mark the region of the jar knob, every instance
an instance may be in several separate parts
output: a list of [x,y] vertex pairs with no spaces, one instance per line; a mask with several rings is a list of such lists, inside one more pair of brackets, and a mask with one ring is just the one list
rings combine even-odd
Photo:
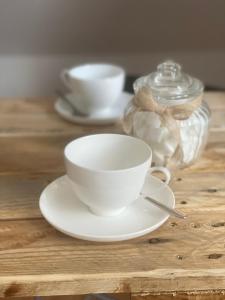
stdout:
[[181,75],[181,66],[173,61],[169,60],[164,62],[163,63],[158,65],[157,68],[158,72],[157,73],[158,77],[157,75],[159,81],[164,80],[177,80]]

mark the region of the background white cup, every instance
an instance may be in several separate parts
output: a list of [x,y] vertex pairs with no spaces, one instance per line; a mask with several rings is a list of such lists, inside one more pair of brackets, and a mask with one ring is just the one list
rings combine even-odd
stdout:
[[81,202],[87,205],[93,213],[97,215],[108,216],[116,215],[123,211],[127,206],[137,199],[142,189],[148,170],[153,171],[158,170],[164,173],[167,179],[167,184],[170,179],[170,174],[168,169],[162,167],[150,169],[152,154],[150,147],[142,140],[129,136],[117,134],[97,134],[79,138],[71,142],[66,146],[64,151],[67,174],[69,178],[74,192]]
[[86,114],[94,114],[104,110],[108,108],[114,104],[119,97],[123,89],[124,85],[125,77],[125,73],[124,69],[118,66],[109,64],[87,64],[74,67],[68,70],[63,70],[61,74],[61,78],[66,86],[70,89],[73,95],[73,99],[71,99],[78,110]]

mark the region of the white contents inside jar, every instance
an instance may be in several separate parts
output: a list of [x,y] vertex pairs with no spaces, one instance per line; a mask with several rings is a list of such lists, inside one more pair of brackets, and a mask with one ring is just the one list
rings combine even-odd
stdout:
[[[176,150],[177,146],[177,142],[175,138],[171,132],[167,128],[162,126],[160,118],[156,113],[152,112],[141,111],[136,113],[134,117],[133,124],[133,134],[138,137],[146,141],[151,147],[153,151],[153,162],[158,165],[165,165],[167,162],[173,155]],[[183,154],[182,160],[180,164],[185,165],[189,164],[197,157],[202,144],[203,144],[208,130],[208,117],[201,112],[197,111],[191,115],[189,119],[180,121],[177,120],[178,126],[180,133],[181,146]]]

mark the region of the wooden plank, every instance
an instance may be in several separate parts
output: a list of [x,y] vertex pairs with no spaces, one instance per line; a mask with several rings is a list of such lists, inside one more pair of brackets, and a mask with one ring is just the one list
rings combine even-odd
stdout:
[[[13,99],[6,101],[0,101],[0,136],[42,136],[51,134],[52,135],[74,134],[74,136],[78,136],[98,132],[122,132],[122,127],[120,123],[114,125],[102,126],[81,126],[66,121],[59,117],[54,110],[54,103],[55,99],[51,98],[41,99]],[[225,130],[225,111],[220,109],[225,101],[225,94],[213,92],[214,93],[206,93],[205,98],[213,112],[212,117],[211,126],[213,130]]]
[[22,177],[21,174],[11,175],[0,175],[0,220],[15,220],[19,219],[32,218],[40,218],[41,214],[38,206],[38,202],[40,194],[45,187],[52,181],[57,177],[61,175],[56,173],[52,174],[46,174],[42,173],[40,174],[25,174],[24,173]]
[[[59,296],[45,296],[40,298],[40,300],[102,300],[106,299],[113,300],[113,299],[118,300],[129,300],[131,299],[131,295],[129,294],[100,294],[100,297],[99,294],[92,294],[90,295],[83,295]],[[33,297],[16,297],[16,300],[35,300],[35,298]],[[7,300],[15,300],[15,298],[13,297],[7,297]],[[0,300],[6,299],[4,298],[0,298]]]
[[[43,300],[84,300],[86,296],[90,297],[89,300],[99,300],[101,299],[95,296],[97,295],[92,294],[91,296],[89,295],[82,295],[64,296],[56,296],[50,297],[52,296],[43,297]],[[112,294],[102,295],[105,297],[111,297],[108,299],[110,300],[110,298],[113,300],[113,299],[118,300],[129,300],[131,299],[131,295],[129,294],[123,294],[117,293],[119,294]],[[27,299],[22,299],[25,300]]]
[[[0,114],[11,113],[29,113],[27,114],[33,113],[50,112],[50,113],[54,112],[54,103],[56,99],[55,97],[41,97],[43,98],[37,97],[28,98],[24,97],[26,98],[1,98],[0,101]],[[207,102],[211,109],[219,110],[220,108],[224,109],[225,93],[223,92],[205,92],[204,96],[204,100]]]
[[0,136],[28,136],[33,135],[37,136],[65,134],[72,134],[76,136],[99,132],[116,132],[121,131],[121,125],[119,124],[103,126],[81,126],[78,124],[74,124],[63,119],[54,111],[54,105],[55,99],[49,98],[44,99],[14,99],[6,101],[0,101]]
[[132,295],[131,299],[134,300],[172,300],[176,299],[183,300],[223,300],[225,299],[225,295],[224,292],[213,292],[207,291],[209,292],[204,292],[196,294],[197,293],[176,293],[176,292],[168,294],[164,294],[148,295]]
[[[63,149],[68,142],[77,137],[76,133],[67,133],[69,134],[57,135],[31,136],[13,136],[13,138],[7,137],[0,137],[0,174],[19,173],[17,172],[30,173],[44,173],[49,172],[64,173],[63,160]],[[183,171],[184,173],[203,172],[223,172],[225,169],[225,133],[217,133],[213,132],[210,136],[209,142],[205,151],[201,159],[198,161],[191,167]]]
[[[35,298],[33,297],[17,297],[16,300],[35,300]],[[7,300],[15,300],[15,298],[13,297],[8,297],[7,296]],[[6,299],[6,298],[0,297],[1,300]]]
[[[188,221],[178,221],[172,218],[162,227],[158,230],[141,238],[123,242],[110,244],[87,242],[71,238],[57,231],[42,219],[7,221],[0,221],[0,230],[1,234],[0,243],[0,262],[1,266],[0,295],[5,296],[11,288],[14,292],[14,296],[42,295],[78,293],[89,293],[95,290],[103,292],[153,292],[180,291],[217,289],[215,288],[225,289],[224,267],[225,261],[224,235],[224,211],[209,215],[209,212],[196,212],[189,215]],[[12,287],[15,281],[19,287],[14,291]],[[219,220],[223,223],[218,225]]]
[[[37,218],[41,217],[40,211],[38,205],[38,200],[41,192],[48,184],[56,178],[62,175],[62,173],[53,172],[51,173],[44,173],[21,173],[12,173],[0,175],[0,220],[6,220],[32,218]],[[206,176],[201,176],[197,173],[190,173],[178,172],[173,178],[170,185],[175,192],[176,202],[176,206],[187,213],[194,211],[214,211],[215,213],[218,211],[225,210],[225,204],[224,200],[225,196],[225,181],[221,180],[221,176],[225,176],[225,171],[223,172],[211,173]],[[199,184],[192,184],[196,182]]]
[[89,125],[83,126],[66,121],[59,117],[56,113],[49,114],[33,114],[35,115],[21,114],[13,116],[11,113],[1,116],[0,121],[0,136],[4,137],[11,136],[36,136],[55,135],[72,134],[75,136],[77,136],[94,133],[109,132],[121,132],[121,126],[119,123],[114,125],[100,126],[93,126]]
[[0,173],[7,173],[18,172],[27,173],[32,172],[36,173],[45,172],[64,172],[63,161],[63,151],[65,144],[73,138],[71,136],[65,137],[55,137],[47,136],[49,137],[44,137],[22,138],[18,137],[10,138],[1,138],[0,141]]
[[204,97],[204,99],[208,104],[210,108],[210,109],[215,110],[219,110],[223,109],[224,111],[225,94],[224,92],[205,92]]

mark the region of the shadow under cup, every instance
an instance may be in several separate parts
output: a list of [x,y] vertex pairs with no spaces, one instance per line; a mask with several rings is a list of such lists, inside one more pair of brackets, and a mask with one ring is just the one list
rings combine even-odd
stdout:
[[147,172],[151,164],[152,153],[150,148],[146,143],[139,139],[125,135],[115,134],[97,134],[79,138],[71,142],[66,146],[64,151],[67,174],[70,180],[71,185],[74,192],[81,202],[87,205],[94,214],[104,216],[113,216],[118,214],[123,211],[126,207],[138,198],[144,183]]

